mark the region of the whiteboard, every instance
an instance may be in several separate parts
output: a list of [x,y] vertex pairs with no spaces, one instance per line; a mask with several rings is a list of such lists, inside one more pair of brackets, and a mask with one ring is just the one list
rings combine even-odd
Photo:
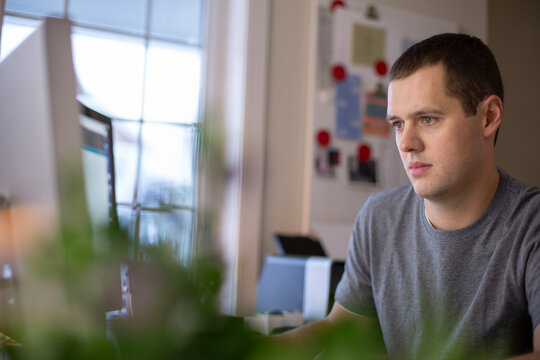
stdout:
[[[346,6],[330,10],[331,1],[319,0],[317,14],[316,62],[311,105],[312,134],[308,134],[311,147],[309,162],[311,166],[309,181],[309,230],[322,241],[333,257],[344,258],[346,254],[346,243],[356,215],[369,196],[376,192],[404,184],[408,181],[396,148],[393,130],[384,135],[374,133],[368,122],[375,116],[377,121],[381,118],[380,114],[385,102],[377,103],[378,95],[383,102],[383,95],[386,91],[390,66],[408,46],[435,34],[447,32],[457,32],[459,26],[455,23],[409,12],[382,5],[372,5],[362,0],[346,1]],[[338,65],[345,69],[346,79],[340,81],[332,76]],[[387,72],[383,75],[377,72],[379,60],[386,64]],[[329,134],[328,145],[323,146],[320,137],[321,132]],[[363,149],[367,149],[369,160],[360,160]],[[377,17],[367,17],[369,11]],[[366,178],[363,174],[376,174]],[[363,170],[358,170],[361,162]]]

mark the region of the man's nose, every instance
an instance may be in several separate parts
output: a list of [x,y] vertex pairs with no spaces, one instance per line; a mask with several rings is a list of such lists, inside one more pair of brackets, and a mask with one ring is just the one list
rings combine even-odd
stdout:
[[424,146],[419,133],[414,124],[406,124],[402,132],[398,136],[398,145],[401,152],[422,151]]

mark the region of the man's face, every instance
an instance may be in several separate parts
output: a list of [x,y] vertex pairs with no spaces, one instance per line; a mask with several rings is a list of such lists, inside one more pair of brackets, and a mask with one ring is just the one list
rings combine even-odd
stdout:
[[465,194],[478,176],[481,162],[483,161],[481,145],[482,141],[482,123],[478,117],[466,115],[458,98],[447,96],[444,83],[445,69],[439,64],[422,68],[406,78],[395,80],[390,83],[388,97],[388,120],[395,129],[397,146],[405,169],[416,193],[420,196],[433,201],[448,199],[456,195]]

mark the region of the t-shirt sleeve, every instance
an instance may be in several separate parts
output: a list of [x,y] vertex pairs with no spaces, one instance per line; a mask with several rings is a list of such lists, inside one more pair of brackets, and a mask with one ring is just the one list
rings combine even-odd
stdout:
[[376,316],[376,312],[372,292],[370,269],[369,253],[369,199],[358,215],[355,222],[348,248],[348,255],[345,264],[345,268],[343,276],[337,287],[336,291],[335,300],[344,308],[354,313],[367,316]]
[[532,320],[533,330],[540,324],[540,223],[538,223],[535,230],[535,237],[532,241],[531,248],[527,261],[525,278],[526,286],[526,292],[529,311]]

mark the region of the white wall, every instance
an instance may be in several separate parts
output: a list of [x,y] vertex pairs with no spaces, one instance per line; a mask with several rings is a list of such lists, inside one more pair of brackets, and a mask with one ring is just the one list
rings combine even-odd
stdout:
[[534,0],[522,0],[518,2],[510,2],[502,0],[489,0],[489,44],[497,59],[502,75],[505,88],[504,114],[503,123],[496,147],[496,161],[498,165],[520,180],[536,186],[540,186],[540,162],[538,158],[540,151],[540,143],[538,139],[540,132],[540,115],[536,109],[540,95],[538,88],[540,81],[540,45],[540,24],[537,19],[540,12],[540,1]]
[[[311,229],[307,219],[305,203],[309,203],[305,189],[309,180],[305,169],[311,167],[310,158],[306,152],[306,132],[311,133],[311,116],[308,104],[309,94],[309,87],[312,81],[311,66],[315,52],[314,47],[314,20],[316,0],[272,0],[271,8],[269,55],[266,139],[266,161],[265,168],[261,255],[276,252],[272,240],[272,234],[276,232],[306,233]],[[453,1],[441,0],[410,0],[406,2],[398,0],[381,0],[372,2],[376,5],[382,4],[458,23],[460,32],[465,32],[487,40],[487,0],[457,0]]]
[[394,7],[398,9],[415,12],[421,14],[447,20],[457,23],[459,27],[459,32],[467,33],[478,37],[487,42],[488,32],[488,15],[487,4],[488,0],[456,0],[452,1],[436,0],[409,0],[405,1],[395,0],[375,0],[373,4],[382,4]]

